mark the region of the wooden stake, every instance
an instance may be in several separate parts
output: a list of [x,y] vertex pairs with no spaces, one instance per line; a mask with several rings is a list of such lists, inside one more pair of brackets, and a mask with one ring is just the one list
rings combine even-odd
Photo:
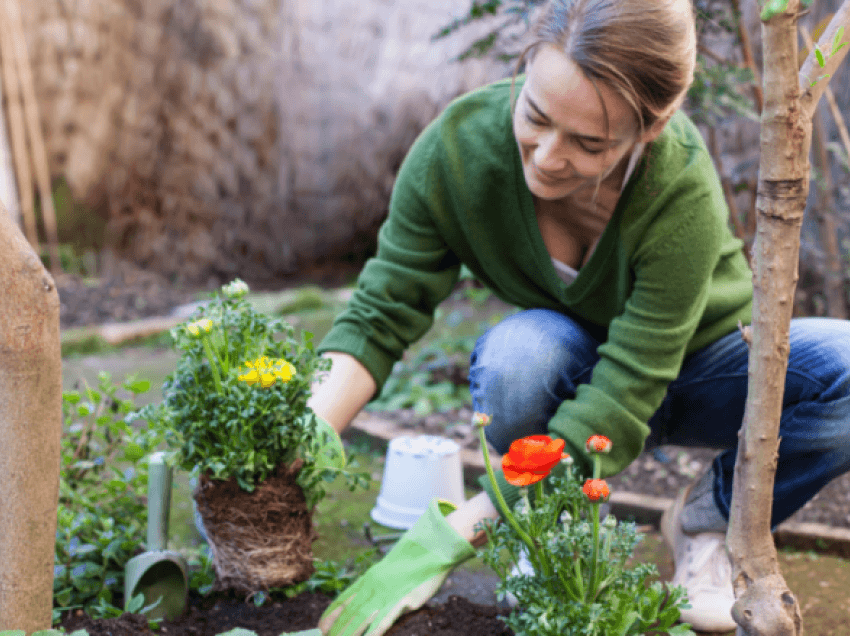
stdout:
[[7,104],[7,118],[10,134],[16,171],[17,183],[26,237],[35,252],[39,253],[38,235],[34,210],[33,183],[26,143],[25,128],[21,102],[21,94],[10,30],[4,3],[0,3],[0,57],[2,57],[2,72]]
[[38,105],[35,93],[31,67],[24,34],[22,21],[17,0],[6,0],[8,23],[12,33],[18,71],[22,89],[24,109],[41,204],[41,210],[48,242],[48,249],[50,256],[50,271],[54,276],[62,271],[58,245],[56,215],[53,202],[47,156],[40,120]]

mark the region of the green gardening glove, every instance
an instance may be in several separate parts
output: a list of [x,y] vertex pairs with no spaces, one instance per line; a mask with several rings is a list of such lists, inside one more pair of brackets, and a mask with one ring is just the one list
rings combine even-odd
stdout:
[[314,413],[317,424],[318,442],[318,447],[313,450],[316,452],[316,469],[319,470],[330,467],[340,469],[344,468],[346,464],[345,454],[342,442],[340,437],[328,422]]
[[435,497],[422,515],[385,556],[350,586],[329,606],[320,619],[319,627],[325,636],[360,636],[368,629],[365,636],[382,636],[404,612],[419,608],[438,591],[451,570],[461,563],[475,556],[476,551],[469,542],[458,534],[444,518],[439,501]]

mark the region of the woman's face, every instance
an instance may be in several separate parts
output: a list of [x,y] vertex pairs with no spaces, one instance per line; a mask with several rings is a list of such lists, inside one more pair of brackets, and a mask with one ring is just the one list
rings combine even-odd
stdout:
[[632,110],[622,98],[602,82],[596,82],[606,106],[610,125],[609,134],[606,138],[604,114],[596,91],[591,83],[565,54],[552,45],[543,45],[527,67],[525,83],[518,97],[513,120],[514,133],[518,143],[526,182],[532,194],[541,199],[554,200],[564,198],[585,185],[593,185],[600,174],[603,179],[614,170],[619,162],[632,148],[637,139],[637,124]]

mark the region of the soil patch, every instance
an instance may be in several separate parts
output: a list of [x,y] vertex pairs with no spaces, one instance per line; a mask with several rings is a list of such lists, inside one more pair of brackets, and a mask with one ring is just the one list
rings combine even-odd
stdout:
[[[216,636],[237,627],[253,630],[260,636],[279,636],[283,633],[312,629],[316,627],[322,614],[331,602],[330,597],[320,593],[304,592],[292,598],[258,607],[231,593],[219,592],[203,597],[191,595],[184,615],[175,621],[162,621],[159,633],[166,636]],[[510,610],[475,604],[462,597],[453,596],[444,604],[433,606],[426,605],[419,609],[402,615],[385,636],[513,636],[513,632],[497,616],[509,614]],[[142,615],[125,613],[118,618],[95,620],[83,615],[75,615],[62,621],[60,627],[69,633],[76,629],[86,629],[91,636],[136,636],[156,633],[149,629],[146,619]]]
[[[125,322],[146,318],[166,316],[179,306],[208,298],[210,293],[220,288],[225,282],[213,277],[204,285],[185,285],[172,282],[157,273],[139,268],[128,261],[105,259],[104,271],[96,278],[85,278],[77,275],[64,273],[58,275],[55,280],[60,299],[60,329],[98,325],[110,322]],[[360,266],[353,264],[340,265],[320,265],[300,271],[297,275],[269,280],[245,280],[253,291],[278,291],[310,284],[330,288],[342,286],[355,277]]]

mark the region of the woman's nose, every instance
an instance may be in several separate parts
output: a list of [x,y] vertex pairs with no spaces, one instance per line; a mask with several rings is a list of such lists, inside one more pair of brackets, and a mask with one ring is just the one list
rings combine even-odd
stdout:
[[563,172],[568,163],[564,146],[560,141],[557,135],[549,134],[541,137],[533,154],[533,159],[536,166],[542,170],[552,173]]

